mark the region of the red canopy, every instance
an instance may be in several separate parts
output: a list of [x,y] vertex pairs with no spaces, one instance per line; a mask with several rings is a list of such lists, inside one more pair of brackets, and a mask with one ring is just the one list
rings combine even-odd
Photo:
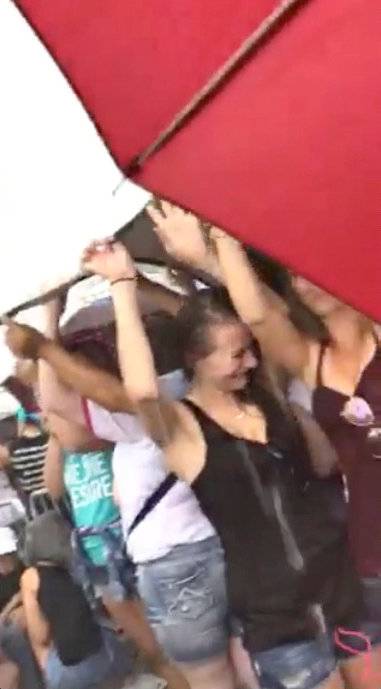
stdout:
[[[379,74],[381,63],[381,3],[374,0],[305,0],[277,32],[272,34],[174,136],[135,173],[135,179],[144,186],[202,214],[341,296],[381,321],[381,125],[381,88]],[[144,150],[274,8],[276,0],[173,0],[53,0],[18,0],[16,2],[55,57],[94,120],[120,168],[126,170],[132,159]]]

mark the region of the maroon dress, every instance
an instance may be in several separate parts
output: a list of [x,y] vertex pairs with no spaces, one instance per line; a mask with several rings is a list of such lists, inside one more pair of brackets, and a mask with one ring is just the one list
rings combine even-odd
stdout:
[[365,400],[373,412],[374,420],[366,426],[358,426],[342,417],[343,406],[352,398],[324,385],[322,378],[322,367],[326,348],[322,348],[318,369],[317,387],[313,395],[313,414],[327,434],[338,454],[342,469],[346,475],[349,491],[348,529],[351,548],[359,574],[363,577],[381,576],[381,349],[377,343],[376,352],[363,373],[353,396]]

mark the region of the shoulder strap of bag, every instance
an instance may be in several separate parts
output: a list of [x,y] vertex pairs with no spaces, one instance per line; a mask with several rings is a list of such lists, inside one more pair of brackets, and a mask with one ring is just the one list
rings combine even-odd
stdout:
[[128,531],[128,536],[130,536],[137,527],[158,504],[175,484],[178,480],[177,476],[170,472],[160,484],[156,490],[148,497],[143,506],[136,516]]

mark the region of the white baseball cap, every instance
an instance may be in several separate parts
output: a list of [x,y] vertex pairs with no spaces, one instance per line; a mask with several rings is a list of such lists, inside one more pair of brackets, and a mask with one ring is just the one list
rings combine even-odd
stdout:
[[17,548],[17,540],[15,535],[12,529],[8,527],[0,527],[0,556],[16,552]]

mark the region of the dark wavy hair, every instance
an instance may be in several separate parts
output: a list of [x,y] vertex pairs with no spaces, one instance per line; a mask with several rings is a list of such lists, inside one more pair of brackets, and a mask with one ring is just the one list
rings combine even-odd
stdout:
[[[226,289],[222,287],[214,287],[200,291],[187,299],[176,318],[179,329],[179,341],[182,354],[182,365],[187,377],[191,380],[194,374],[192,363],[209,355],[213,350],[213,340],[212,336],[213,327],[229,322],[239,321],[239,317],[236,312]],[[277,377],[272,376],[266,363],[262,358],[258,342],[253,337],[253,350],[258,360],[258,365],[250,374],[247,387],[236,395],[244,402],[253,403],[261,409],[267,420],[269,437],[274,444],[281,449],[286,450],[293,456],[298,459],[297,471],[300,472],[308,464],[307,457],[307,450],[303,435],[278,385]]]
[[323,344],[328,344],[330,341],[330,335],[327,327],[321,317],[313,312],[302,300],[293,286],[292,281],[292,277],[288,269],[278,262],[259,251],[247,246],[246,250],[248,257],[260,279],[286,302],[290,320],[299,332],[314,340]]
[[[74,354],[78,354],[85,358],[94,365],[120,379],[121,377],[117,354],[115,325],[113,323],[96,329],[86,329],[63,338],[63,344],[66,350]],[[143,317],[143,324],[152,349],[156,368],[160,376],[181,367],[181,361],[177,322],[173,316],[164,311],[155,311]]]

